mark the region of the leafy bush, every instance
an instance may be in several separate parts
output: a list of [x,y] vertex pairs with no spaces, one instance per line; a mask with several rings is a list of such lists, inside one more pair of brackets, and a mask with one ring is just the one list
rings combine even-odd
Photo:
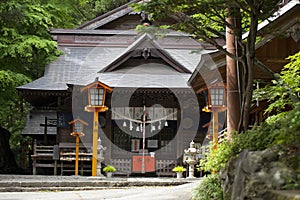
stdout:
[[210,176],[204,177],[197,187],[193,190],[193,200],[223,200],[223,192],[222,190],[220,181],[217,174],[211,174]]
[[116,172],[116,168],[111,165],[108,165],[102,169],[104,170],[102,171],[107,172]]
[[173,168],[172,171],[175,172],[185,172],[186,170],[187,169],[182,166],[177,166]]
[[247,149],[251,151],[263,150],[267,148],[271,147],[275,145],[279,147],[278,150],[281,151],[282,156],[282,160],[287,164],[295,169],[299,167],[299,157],[297,157],[297,151],[299,154],[300,148],[300,107],[296,107],[294,110],[290,111],[278,118],[272,121],[270,120],[264,123],[260,126],[247,131],[246,133],[237,134],[233,134],[232,141],[225,141],[218,146],[218,149],[214,150],[213,151],[212,147],[210,152],[207,156],[205,160],[200,160],[200,166],[206,171],[220,171],[220,169],[224,167],[229,159],[237,156],[242,150]]

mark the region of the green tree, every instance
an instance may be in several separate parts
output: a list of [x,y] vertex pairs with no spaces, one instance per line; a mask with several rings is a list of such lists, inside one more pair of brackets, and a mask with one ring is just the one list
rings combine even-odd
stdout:
[[55,4],[55,0],[50,1],[36,0],[25,0],[21,1],[15,0],[2,0],[0,3],[0,53],[0,101],[1,105],[0,110],[0,134],[1,146],[0,165],[4,172],[13,172],[18,168],[14,165],[13,157],[7,143],[11,132],[13,137],[11,141],[13,146],[19,147],[21,138],[19,135],[24,123],[24,117],[28,108],[25,103],[20,100],[15,87],[26,83],[41,76],[45,65],[54,60],[62,53],[57,49],[57,43],[52,40],[49,30],[50,27],[59,26],[70,26],[74,23],[70,20],[70,16],[65,12],[65,8],[59,4]]
[[131,1],[129,0],[78,0],[77,7],[80,12],[85,18],[89,20],[97,16],[105,13],[129,2]]
[[268,100],[270,104],[266,110],[266,112],[271,113],[273,112],[283,114],[282,112],[286,110],[294,109],[298,106],[299,108],[300,100],[300,51],[294,55],[289,57],[290,63],[284,66],[284,67],[280,74],[277,75],[277,79],[272,81],[272,83],[267,85],[264,87],[255,91],[255,96],[253,97],[264,100]]
[[[253,72],[255,61],[255,45],[257,33],[257,29],[259,21],[263,20],[272,15],[276,9],[278,9],[279,0],[264,1],[258,0],[251,1],[233,0],[163,0],[159,1],[148,1],[144,4],[136,4],[136,10],[143,10],[151,14],[153,20],[170,17],[176,20],[176,22],[171,28],[193,34],[195,38],[210,43],[230,58],[236,60],[240,63],[241,79],[243,82],[240,89],[242,96],[241,103],[242,107],[241,115],[242,117],[237,130],[245,130],[248,128],[249,114],[252,97]],[[217,39],[226,39],[226,27],[234,35],[235,41],[238,51],[231,51],[218,44]],[[242,33],[246,33],[244,32],[249,31],[248,37],[242,40]],[[266,68],[265,66],[259,64],[259,67]]]
[[279,161],[282,162],[291,169],[295,171],[295,175],[285,187],[288,187],[292,189],[299,189],[300,183],[299,171],[300,161],[300,139],[299,135],[300,125],[300,99],[299,95],[300,87],[300,51],[294,55],[289,57],[290,61],[277,76],[277,79],[271,84],[254,92],[255,97],[268,99],[270,103],[266,111],[269,112],[276,110],[279,114],[269,117],[264,123],[259,126],[247,131],[246,134],[234,134],[231,141],[224,141],[219,145],[217,150],[213,151],[211,145],[211,150],[207,155],[206,159],[200,161],[200,166],[206,171],[219,171],[223,169],[229,160],[237,156],[245,149],[252,151],[264,150],[275,146],[275,149],[280,152]]
[[[36,79],[43,75],[44,67],[63,53],[57,49],[57,44],[52,38],[49,31],[51,27],[62,28],[71,28],[93,18],[99,13],[115,7],[127,1],[122,0],[114,1],[84,0],[21,0],[2,0],[0,3],[0,63],[0,121],[0,169],[4,169],[3,173],[13,172],[17,169],[9,148],[8,143],[9,137],[14,150],[19,151],[21,140],[20,133],[23,127],[25,116],[29,108],[27,104],[20,100],[14,87],[27,83],[32,80]],[[12,137],[9,136],[12,132]]]
[[[23,105],[24,104],[20,100],[15,87],[26,83],[30,81],[28,77],[22,74],[13,72],[9,70],[0,70],[0,106],[0,169],[0,173],[11,173],[16,172],[18,168],[17,165],[13,151],[19,151],[20,142],[22,141],[19,134],[18,134],[22,128],[24,123],[24,119],[27,112],[26,111],[27,106]],[[9,143],[11,141],[13,149],[11,151]],[[11,133],[15,133],[12,136]]]

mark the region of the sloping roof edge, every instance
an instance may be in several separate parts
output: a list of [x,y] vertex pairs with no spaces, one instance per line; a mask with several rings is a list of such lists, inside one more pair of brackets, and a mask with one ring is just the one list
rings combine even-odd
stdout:
[[190,77],[188,81],[188,83],[190,86],[193,80],[196,76],[196,75],[200,73],[200,75],[203,68],[204,66],[206,71],[207,70],[209,69],[212,70],[212,68],[216,69],[226,64],[226,61],[223,59],[215,59],[222,55],[222,52],[221,52],[217,50],[213,52],[212,52],[202,55],[201,61],[200,62]]
[[106,67],[100,71],[98,72],[107,72],[111,71],[115,69],[123,63],[130,58],[134,50],[144,42],[147,40],[154,46],[159,53],[161,58],[169,64],[175,69],[178,71],[188,73],[192,73],[192,72],[177,61],[154,40],[149,34],[145,33],[140,37],[132,44],[118,57],[114,60]]
[[[300,1],[298,0],[292,0],[286,5],[281,8],[272,16],[261,23],[260,23],[258,27],[258,31],[260,31],[269,26],[276,21],[280,19],[283,15],[287,13],[297,6],[300,6]],[[194,71],[189,80],[188,79],[188,83],[190,86],[193,80],[200,71],[204,64],[204,62],[202,59],[201,61]],[[259,42],[255,47],[256,49],[262,46],[269,40],[275,37],[275,35],[270,35],[270,36]],[[222,53],[218,50],[215,51],[217,52],[207,53],[211,55],[216,54],[220,54]],[[243,39],[247,38],[249,34],[249,32],[243,34]],[[297,19],[292,19],[292,21],[289,25],[295,22],[299,21],[298,17]],[[220,67],[226,64],[226,59],[224,54],[224,60],[223,65],[217,65],[220,66]],[[287,26],[285,23],[283,26]],[[226,45],[223,47],[226,48]]]
[[139,0],[131,0],[131,1],[119,7],[112,10],[89,21],[84,23],[76,28],[77,29],[95,29],[108,23],[112,21],[133,11],[133,8],[129,7],[130,4],[135,3],[141,1]]
[[[274,13],[273,15],[262,22],[258,24],[258,30],[257,28],[258,33],[260,31],[271,24],[272,23],[276,21],[295,7],[298,6],[300,6],[300,1],[298,0],[291,0],[291,1]],[[243,34],[242,38],[244,39],[248,37],[249,33],[250,32],[247,32]]]

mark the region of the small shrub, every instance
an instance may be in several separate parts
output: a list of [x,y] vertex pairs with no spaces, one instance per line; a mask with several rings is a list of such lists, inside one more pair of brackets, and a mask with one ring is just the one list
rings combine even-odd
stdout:
[[202,181],[199,184],[193,191],[193,195],[192,199],[195,200],[223,200],[223,192],[221,187],[221,183],[219,179],[217,174],[212,174],[206,177],[203,177]]
[[182,166],[177,166],[173,168],[172,171],[175,172],[185,172],[186,170],[187,169]]
[[265,122],[260,126],[247,131],[246,133],[234,134],[232,136],[232,141],[225,141],[220,144],[216,150],[212,150],[212,144],[210,148],[210,153],[207,154],[205,159],[200,161],[200,165],[204,171],[213,171],[217,172],[226,165],[229,159],[235,157],[245,149],[252,151],[264,150],[271,147],[275,145],[281,147],[280,150],[282,150],[282,159],[288,166],[292,166],[295,170],[299,168],[299,156],[297,156],[300,150],[300,139],[299,135],[300,125],[300,111],[299,106],[298,108],[286,113],[285,115],[279,118],[274,121]]
[[107,172],[116,172],[116,168],[111,165],[108,165],[102,169],[104,170],[102,171]]

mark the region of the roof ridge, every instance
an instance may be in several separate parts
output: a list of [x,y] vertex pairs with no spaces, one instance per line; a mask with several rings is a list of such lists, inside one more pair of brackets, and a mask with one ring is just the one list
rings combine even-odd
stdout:
[[110,11],[107,12],[93,19],[82,24],[75,28],[76,29],[84,29],[94,23],[98,21],[106,18],[107,17],[111,16],[111,15],[120,11],[124,9],[128,8],[129,5],[133,3],[141,1],[142,0],[131,0],[131,1]]
[[[158,49],[159,54],[162,54],[158,56],[172,66],[171,67],[180,72],[191,73],[193,73],[192,72],[177,61],[160,45],[147,33],[145,33],[134,42],[126,48],[122,54],[112,61],[106,67],[99,71],[100,72],[108,72],[112,71],[118,67],[123,63],[128,60],[136,49],[140,46],[148,39],[149,39],[151,46],[152,44],[157,51]],[[176,67],[172,65],[176,65],[178,67]]]

